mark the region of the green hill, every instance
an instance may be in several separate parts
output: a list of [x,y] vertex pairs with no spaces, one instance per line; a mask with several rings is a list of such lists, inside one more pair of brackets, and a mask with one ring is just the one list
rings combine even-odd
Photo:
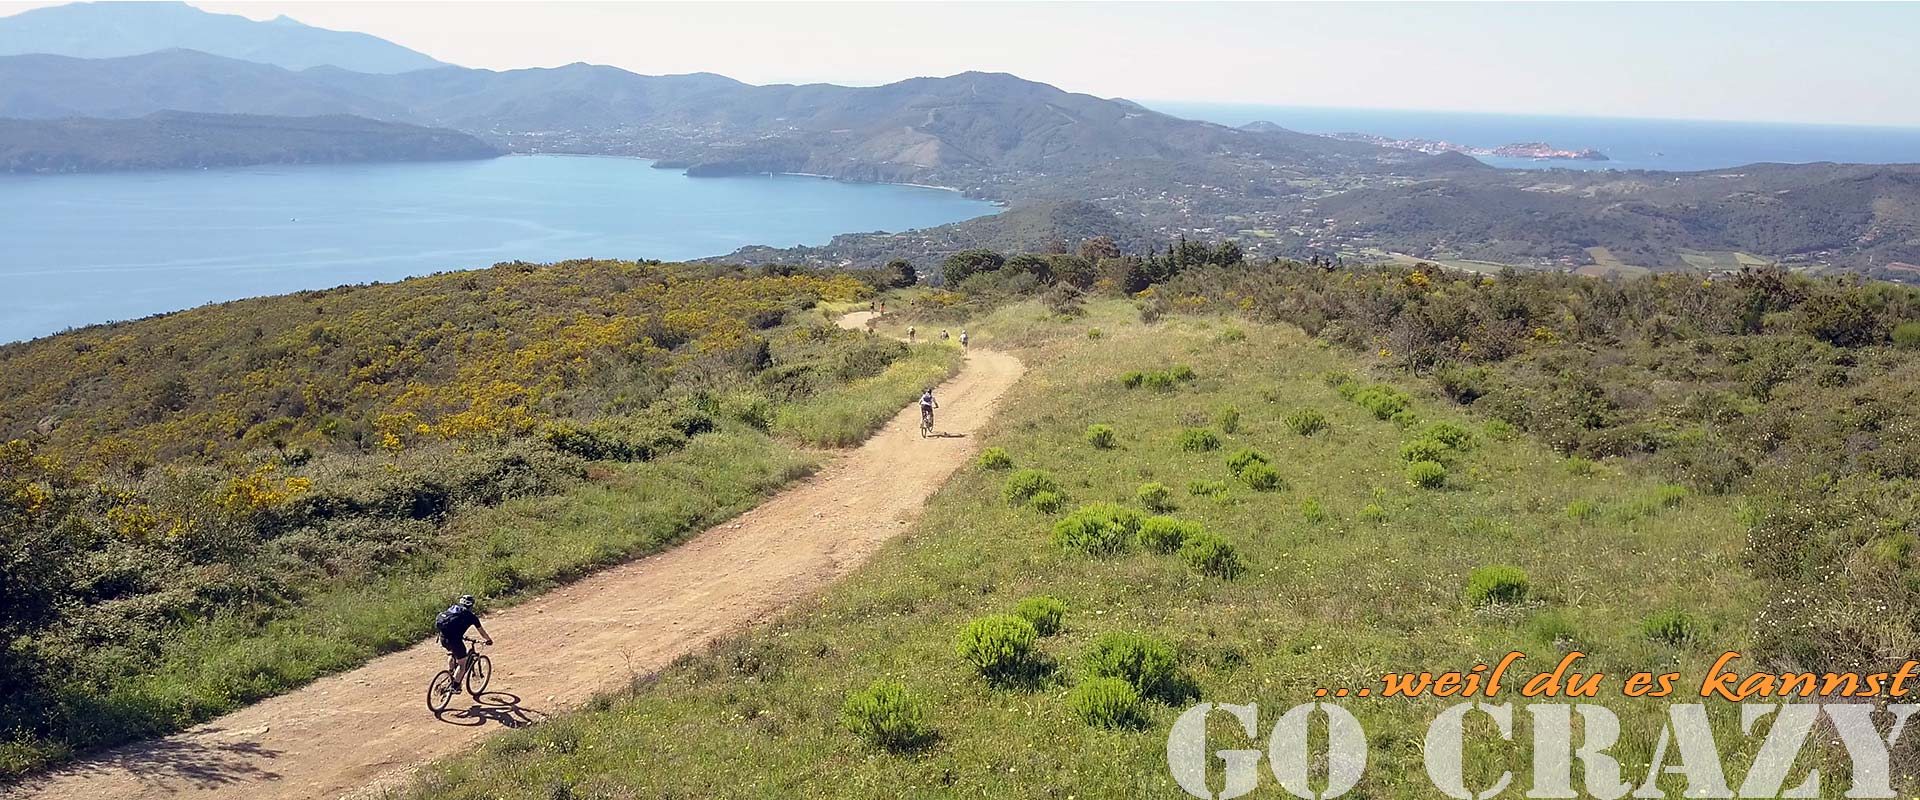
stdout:
[[58,173],[115,170],[225,167],[242,165],[479,159],[501,155],[504,151],[460,132],[370,120],[351,116],[285,117],[160,112],[137,119],[0,120],[0,172]]

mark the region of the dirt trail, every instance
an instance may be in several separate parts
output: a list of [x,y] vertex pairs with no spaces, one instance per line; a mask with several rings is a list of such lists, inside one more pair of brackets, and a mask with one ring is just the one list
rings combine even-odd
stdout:
[[[99,800],[159,797],[275,799],[343,797],[394,786],[425,762],[468,748],[475,739],[541,719],[700,649],[718,636],[767,619],[853,570],[920,513],[923,503],[978,448],[971,435],[987,421],[998,400],[1024,370],[1019,360],[1002,352],[973,351],[960,374],[943,385],[938,438],[920,438],[916,408],[904,409],[878,434],[813,477],[670,551],[607,570],[486,619],[499,645],[488,650],[497,668],[489,692],[475,703],[462,696],[438,719],[424,707],[426,680],[447,661],[436,643],[424,643],[158,741],[135,745],[92,758],[13,790],[10,796]],[[859,311],[839,320],[845,328],[863,327],[873,314]]]

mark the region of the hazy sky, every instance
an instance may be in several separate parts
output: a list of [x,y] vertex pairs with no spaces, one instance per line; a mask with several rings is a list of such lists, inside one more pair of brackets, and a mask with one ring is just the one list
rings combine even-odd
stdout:
[[[864,85],[975,69],[1010,72],[1075,91],[1129,99],[1920,126],[1920,3],[1343,3],[734,3],[308,2],[195,2],[203,9],[265,19],[283,13],[312,25],[373,33],[454,64],[499,69],[593,61],[643,73],[716,72],[754,83],[823,81]],[[48,3],[0,3],[0,13]]]

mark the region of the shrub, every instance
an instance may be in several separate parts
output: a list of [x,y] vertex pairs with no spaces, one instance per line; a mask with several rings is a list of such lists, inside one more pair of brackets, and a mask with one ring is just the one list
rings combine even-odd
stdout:
[[1230,472],[1239,476],[1247,467],[1255,464],[1266,465],[1270,463],[1268,457],[1256,450],[1248,448],[1239,450],[1228,457],[1227,464]]
[[1442,458],[1447,449],[1446,444],[1433,440],[1424,438],[1405,443],[1400,450],[1400,457],[1406,462],[1437,462]]
[[1302,521],[1310,525],[1317,525],[1327,520],[1328,515],[1321,503],[1313,498],[1307,498],[1299,505]]
[[1462,425],[1448,421],[1438,421],[1428,425],[1422,437],[1440,443],[1449,448],[1463,451],[1472,449],[1475,444],[1473,433]]
[[1295,433],[1302,436],[1310,436],[1328,429],[1329,424],[1324,414],[1316,409],[1306,408],[1296,410],[1288,414],[1284,421],[1288,428]]
[[1189,382],[1195,380],[1196,376],[1195,372],[1190,366],[1184,365],[1178,365],[1168,370],[1167,374],[1172,380],[1180,382]]
[[1139,530],[1138,538],[1143,547],[1151,551],[1166,554],[1178,552],[1187,540],[1204,532],[1203,527],[1198,523],[1165,516],[1152,516],[1143,521]]
[[1092,678],[1082,682],[1069,693],[1067,703],[1070,710],[1085,723],[1092,726],[1116,729],[1139,728],[1147,725],[1147,718],[1139,692],[1125,680],[1114,678]]
[[1182,450],[1193,452],[1209,451],[1217,448],[1219,444],[1219,437],[1209,428],[1187,428],[1178,436],[1178,443]]
[[1190,494],[1196,496],[1208,496],[1216,500],[1222,500],[1227,496],[1229,489],[1228,482],[1219,480],[1194,480],[1189,483],[1187,488]]
[[1109,678],[1123,681],[1141,696],[1159,699],[1176,699],[1183,693],[1185,681],[1179,670],[1177,653],[1170,644],[1143,634],[1121,631],[1112,631],[1100,636],[1084,657],[1083,672],[1088,679]]
[[1099,328],[1090,328],[1086,333],[1087,338],[1090,340],[1100,340],[1103,336],[1103,331]]
[[1176,381],[1170,373],[1163,371],[1154,371],[1145,374],[1141,384],[1145,388],[1162,391],[1170,390],[1175,387]]
[[1344,371],[1336,370],[1329,370],[1322,374],[1323,383],[1332,388],[1338,388],[1342,386],[1353,384],[1356,380],[1351,374]]
[[1353,401],[1369,411],[1376,419],[1383,420],[1393,419],[1397,415],[1410,410],[1411,398],[1394,388],[1383,385],[1376,385],[1359,390],[1353,397]]
[[1145,373],[1138,371],[1129,371],[1122,374],[1120,381],[1124,388],[1131,389],[1137,388],[1143,385],[1145,378]]
[[1516,603],[1526,599],[1531,592],[1527,573],[1517,567],[1502,565],[1478,567],[1470,574],[1465,587],[1465,595],[1470,605],[1478,607],[1499,604]]
[[1281,488],[1284,482],[1278,471],[1266,463],[1255,463],[1247,466],[1239,472],[1239,478],[1251,488],[1261,491],[1269,491]]
[[1232,434],[1238,432],[1241,415],[1237,407],[1229,404],[1217,411],[1214,417],[1214,423],[1223,433]]
[[1563,463],[1563,467],[1569,474],[1577,476],[1588,476],[1594,473],[1596,466],[1594,461],[1578,456],[1570,456]]
[[1016,605],[1013,614],[1031,623],[1038,635],[1043,637],[1055,635],[1061,628],[1061,623],[1067,607],[1063,601],[1052,596],[1040,595],[1023,599]]
[[1053,540],[1056,545],[1082,551],[1090,555],[1101,556],[1116,554],[1127,549],[1140,530],[1141,516],[1135,510],[1111,503],[1095,503],[1081,507],[1056,523],[1053,530]]
[[1000,447],[988,447],[983,450],[977,459],[977,463],[982,467],[988,469],[1006,469],[1013,466],[1013,461],[1005,449]]
[[1447,470],[1442,464],[1429,460],[1411,462],[1406,469],[1406,477],[1411,484],[1423,488],[1433,489],[1442,487],[1445,483],[1447,476]]
[[1691,616],[1676,610],[1665,610],[1653,614],[1643,620],[1641,627],[1643,633],[1648,639],[1673,645],[1680,645],[1693,638],[1697,632],[1697,624]]
[[1245,571],[1246,563],[1230,542],[1215,534],[1203,532],[1187,538],[1180,550],[1180,555],[1191,568],[1204,575],[1230,580]]
[[1017,470],[1009,476],[1003,486],[1003,496],[1010,505],[1021,505],[1027,503],[1036,493],[1044,491],[1058,492],[1059,488],[1053,477],[1048,473],[1041,470],[1028,468]]
[[995,614],[975,619],[966,625],[956,643],[956,649],[960,656],[990,680],[1004,679],[1018,675],[1032,663],[1033,650],[1038,634],[1033,624],[1018,616],[1007,614]]
[[1115,431],[1111,426],[1103,424],[1094,424],[1087,427],[1085,434],[1085,440],[1097,449],[1108,449],[1114,446],[1116,436]]
[[1517,429],[1507,421],[1495,419],[1485,422],[1484,429],[1489,437],[1498,440],[1508,440],[1517,435]]
[[932,733],[926,724],[923,704],[908,694],[904,686],[896,681],[878,680],[866,689],[850,694],[843,705],[841,717],[845,728],[871,743],[891,752],[902,752],[917,748],[932,738]]
[[1569,503],[1565,510],[1565,514],[1571,521],[1586,521],[1597,515],[1598,511],[1594,504],[1586,500],[1576,500]]
[[1050,514],[1058,512],[1065,504],[1065,497],[1058,492],[1043,490],[1034,493],[1028,500],[1026,506],[1042,513]]
[[1386,521],[1387,517],[1386,513],[1383,507],[1376,503],[1369,503],[1361,508],[1358,514],[1359,519],[1366,522],[1378,524]]
[[1159,482],[1150,482],[1141,485],[1136,491],[1135,498],[1142,506],[1152,511],[1161,512],[1173,510],[1172,492],[1171,488]]
[[1892,340],[1895,345],[1904,349],[1920,349],[1920,321],[1911,321],[1901,323],[1892,330]]
[[1225,344],[1244,342],[1247,338],[1245,331],[1239,328],[1227,328],[1220,333],[1217,338],[1218,342]]
[[1410,428],[1418,422],[1418,417],[1410,410],[1401,410],[1391,415],[1389,419],[1397,425],[1403,428]]

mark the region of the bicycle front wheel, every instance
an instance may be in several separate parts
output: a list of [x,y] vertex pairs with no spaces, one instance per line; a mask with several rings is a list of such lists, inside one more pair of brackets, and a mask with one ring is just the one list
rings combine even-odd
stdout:
[[486,690],[491,676],[491,666],[490,657],[483,655],[478,655],[471,661],[465,677],[466,687],[470,695],[477,697]]
[[448,706],[457,690],[453,684],[451,672],[442,669],[430,682],[427,698],[427,706],[433,713],[438,714],[444,711]]

